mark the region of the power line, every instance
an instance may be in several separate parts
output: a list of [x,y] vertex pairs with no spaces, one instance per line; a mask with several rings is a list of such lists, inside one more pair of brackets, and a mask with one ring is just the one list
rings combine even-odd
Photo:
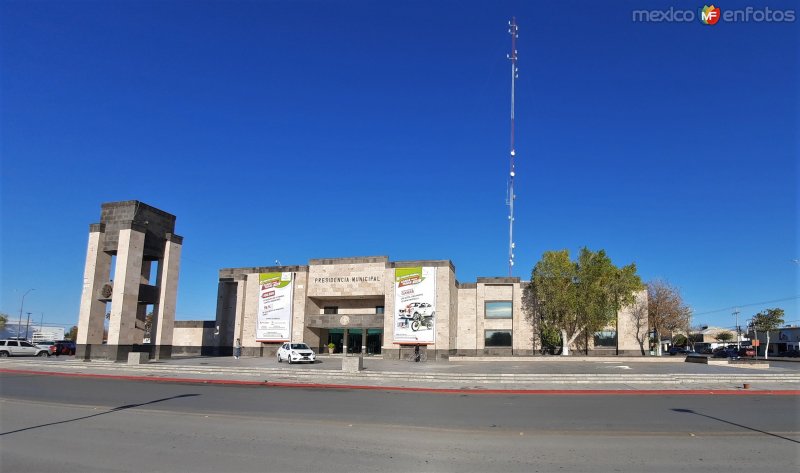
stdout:
[[755,303],[743,304],[737,304],[736,306],[732,306],[719,309],[695,313],[694,312],[693,316],[710,314],[720,312],[733,310],[737,308],[757,306],[771,303],[787,301],[791,300],[800,299],[800,295],[790,297],[760,302]]

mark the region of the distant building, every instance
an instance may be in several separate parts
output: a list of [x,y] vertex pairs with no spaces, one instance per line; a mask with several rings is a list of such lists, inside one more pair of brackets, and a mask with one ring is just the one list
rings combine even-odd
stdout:
[[771,356],[775,356],[779,353],[789,350],[800,350],[800,326],[787,326],[770,331],[769,347],[766,346],[767,340],[766,333],[760,331],[755,334],[751,330],[750,335],[756,335],[759,341],[758,354],[763,355],[766,351]]
[[[694,349],[697,351],[702,351],[702,349],[714,349],[720,347],[737,344],[737,331],[719,327],[707,326],[703,326],[700,331],[692,333],[692,338],[694,341]],[[743,331],[738,337],[739,344],[750,345],[750,340]],[[722,342],[717,338],[721,332],[727,332],[732,334],[732,338],[728,341]]]
[[63,340],[65,335],[65,329],[62,327],[57,327],[44,326],[40,327],[36,327],[32,333],[31,340],[34,344],[40,341],[56,341]]

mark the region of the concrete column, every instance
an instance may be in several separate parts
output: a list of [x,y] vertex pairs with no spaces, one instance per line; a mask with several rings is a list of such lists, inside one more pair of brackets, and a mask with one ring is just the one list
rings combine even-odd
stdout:
[[116,360],[127,360],[127,356],[134,341],[135,324],[138,305],[139,284],[141,279],[145,233],[138,229],[128,228],[119,230],[119,240],[116,261],[114,286],[112,296],[108,341],[109,355]]
[[[160,327],[158,317],[157,315],[159,311],[160,301],[160,297],[159,300],[154,304],[152,322],[151,320],[150,343],[155,345],[157,335],[160,331]],[[158,268],[156,278],[156,284],[159,285],[162,280],[164,270],[163,259],[158,261]],[[159,291],[159,297],[160,295],[160,289]],[[157,353],[155,357],[158,357]]]
[[[137,326],[141,326],[141,330],[137,329],[134,334],[134,344],[142,344],[143,342],[145,330],[144,329],[144,325],[146,320],[147,310],[147,304],[139,304],[137,308]],[[150,283],[150,279],[152,263],[151,261],[143,261],[142,263],[140,283],[147,285]]]
[[349,329],[345,328],[343,331],[343,356],[347,356],[347,347],[349,335]]
[[361,356],[366,355],[367,336],[368,330],[367,328],[363,328],[362,331]]
[[84,272],[84,281],[80,305],[77,338],[76,342],[79,347],[77,355],[88,360],[91,354],[91,345],[101,345],[103,340],[104,324],[106,309],[106,303],[99,300],[101,287],[109,281],[110,275],[111,255],[103,251],[105,240],[105,224],[92,224],[90,230]]
[[236,338],[242,338],[243,330],[243,324],[246,306],[246,297],[247,275],[245,274],[241,279],[237,280],[236,297],[235,320],[233,333],[229,341],[231,349]]
[[168,233],[165,245],[164,257],[159,266],[159,278],[158,282],[159,292],[159,301],[154,314],[154,325],[157,325],[157,330],[153,335],[151,340],[155,347],[155,358],[167,358],[171,356],[175,316],[178,280],[182,245],[182,237]]

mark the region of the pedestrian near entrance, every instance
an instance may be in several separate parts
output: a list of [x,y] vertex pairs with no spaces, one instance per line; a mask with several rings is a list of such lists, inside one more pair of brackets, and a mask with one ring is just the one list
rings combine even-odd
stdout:
[[235,359],[239,359],[241,355],[241,348],[242,350],[241,342],[239,338],[237,338],[234,345],[234,357]]

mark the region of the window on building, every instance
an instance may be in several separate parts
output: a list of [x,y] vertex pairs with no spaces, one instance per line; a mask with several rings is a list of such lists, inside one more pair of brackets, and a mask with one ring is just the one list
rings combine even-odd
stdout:
[[375,313],[381,315],[385,314],[384,313],[384,306],[376,306],[375,309]]
[[485,330],[485,347],[512,347],[512,332],[509,330]]
[[324,314],[338,314],[338,306],[325,306],[324,309]]
[[601,331],[595,332],[594,337],[594,347],[616,347],[617,333],[613,330],[607,330],[605,331]]
[[490,319],[512,319],[512,301],[487,301],[485,304],[485,318]]

